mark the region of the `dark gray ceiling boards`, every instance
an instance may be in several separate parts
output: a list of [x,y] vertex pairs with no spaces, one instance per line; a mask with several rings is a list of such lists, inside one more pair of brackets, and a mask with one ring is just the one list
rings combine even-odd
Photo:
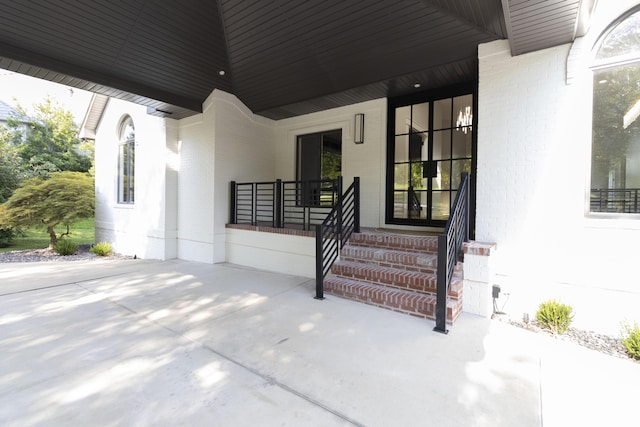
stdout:
[[234,94],[256,113],[274,120],[382,97],[400,95],[415,91],[414,84],[419,83],[421,90],[474,80],[477,76],[477,47],[479,43],[510,37],[512,52],[520,53],[571,41],[585,8],[591,9],[593,0],[377,0],[362,1],[342,0],[154,0],[0,0],[0,67],[146,105],[150,113],[166,117],[181,118],[201,111],[203,101],[217,88]]

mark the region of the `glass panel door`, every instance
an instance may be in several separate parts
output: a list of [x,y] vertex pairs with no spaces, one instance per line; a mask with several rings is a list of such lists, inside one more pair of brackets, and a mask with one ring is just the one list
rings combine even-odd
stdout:
[[459,96],[434,98],[424,102],[395,105],[390,101],[389,145],[390,160],[388,173],[394,178],[388,179],[387,222],[405,224],[442,226],[448,218],[463,173],[472,173],[473,133],[473,94],[464,94]]

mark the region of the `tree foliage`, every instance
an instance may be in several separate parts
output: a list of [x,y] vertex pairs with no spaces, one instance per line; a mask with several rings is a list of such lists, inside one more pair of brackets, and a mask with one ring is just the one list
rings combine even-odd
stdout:
[[27,176],[37,176],[46,177],[49,173],[57,171],[69,171],[86,172],[91,168],[92,160],[91,154],[80,151],[81,142],[77,136],[78,130],[77,126],[73,121],[73,116],[71,112],[66,110],[56,101],[47,96],[41,103],[34,105],[34,111],[31,115],[21,105],[16,106],[20,115],[7,121],[8,137],[16,148],[24,166]]
[[17,148],[10,144],[6,137],[6,133],[3,133],[0,129],[0,204],[5,202],[19,185],[22,177],[22,163],[18,153]]
[[[79,220],[93,216],[95,208],[94,186],[93,179],[83,172],[53,172],[48,180],[36,176],[28,180],[19,188],[15,192],[3,206],[5,210],[3,216],[4,226],[21,226],[25,227],[40,226],[45,227],[50,237],[50,244],[52,248],[59,239],[70,233],[69,228],[71,224]],[[66,231],[58,235],[54,228],[61,225],[66,226]]]

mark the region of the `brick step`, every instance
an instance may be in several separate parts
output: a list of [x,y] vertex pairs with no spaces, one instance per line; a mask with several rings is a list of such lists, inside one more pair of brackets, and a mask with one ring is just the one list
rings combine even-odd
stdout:
[[[325,279],[324,288],[326,293],[340,297],[364,303],[426,319],[435,320],[436,295],[426,294],[395,288],[387,287],[370,283],[332,276]],[[452,324],[460,314],[462,307],[462,301],[458,299],[447,299],[447,323]]]
[[423,253],[402,251],[380,248],[374,248],[363,246],[352,245],[348,244],[341,250],[340,259],[349,262],[357,262],[367,264],[378,265],[382,267],[387,267],[424,273],[435,274],[437,267],[437,255],[430,253]]
[[[336,276],[354,280],[364,281],[373,284],[381,285],[426,294],[436,294],[437,278],[435,274],[404,270],[395,268],[385,267],[374,264],[369,264],[357,262],[347,261],[341,259],[333,265],[331,272]],[[455,275],[451,282],[449,297],[453,299],[460,299],[462,290],[462,280],[459,275]]]
[[374,248],[380,248],[415,252],[430,253],[437,254],[437,237],[433,236],[402,234],[395,234],[373,230],[362,229],[360,233],[353,233],[349,240],[349,245],[360,246],[366,246]]

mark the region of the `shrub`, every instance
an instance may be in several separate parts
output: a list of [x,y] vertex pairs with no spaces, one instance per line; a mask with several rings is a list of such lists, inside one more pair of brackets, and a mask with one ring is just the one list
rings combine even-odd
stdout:
[[20,230],[22,229],[1,225],[0,226],[0,248],[11,246],[13,240],[17,237],[24,236],[24,233]]
[[622,342],[631,356],[635,359],[640,359],[640,328],[636,322],[632,328],[629,324],[624,323],[623,326],[623,335]]
[[571,306],[560,303],[554,300],[549,300],[541,304],[536,314],[536,317],[543,327],[550,329],[555,334],[561,334],[567,331],[573,319],[572,308]]
[[111,254],[111,247],[110,243],[106,242],[101,242],[92,246],[90,250],[93,253],[98,256],[107,256]]
[[54,246],[54,251],[60,255],[66,256],[68,255],[72,255],[76,253],[78,248],[78,245],[72,241],[63,239],[58,241]]

